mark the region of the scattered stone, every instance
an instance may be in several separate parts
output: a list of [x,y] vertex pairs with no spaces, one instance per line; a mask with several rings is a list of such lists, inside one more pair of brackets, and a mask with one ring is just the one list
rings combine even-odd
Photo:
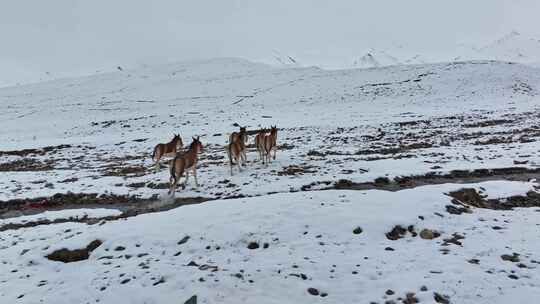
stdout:
[[292,276],[293,276],[301,278],[303,280],[307,280],[307,275],[303,274],[304,273],[296,274],[292,273],[292,274],[289,275]]
[[519,277],[513,274],[507,276],[511,279],[512,279],[516,280],[520,278]]
[[513,262],[516,263],[520,262],[519,254],[515,253],[514,253],[511,255],[505,254],[501,255],[501,259],[507,261]]
[[435,302],[443,304],[450,304],[450,301],[448,296],[446,295],[442,295],[436,292],[434,292],[434,298]]
[[472,213],[472,212],[469,208],[463,207],[458,207],[451,205],[447,205],[445,208],[448,213],[456,215],[460,215],[464,213]]
[[387,290],[386,290],[385,294],[391,296],[389,295],[393,295],[395,292],[393,290],[389,289]]
[[465,237],[457,233],[454,233],[451,238],[444,239],[444,244],[443,242],[442,246],[449,246],[450,244],[454,244],[460,246],[463,244],[458,240],[464,239]]
[[252,249],[257,249],[259,248],[259,244],[256,242],[250,242],[247,247],[249,249],[254,250]]
[[406,294],[406,298],[402,301],[402,303],[407,304],[412,304],[419,303],[419,300],[416,298],[415,293],[414,293],[411,292]]
[[190,238],[190,236],[184,236],[177,244],[177,245],[181,245],[186,243]]
[[197,297],[198,296],[194,295],[186,301],[185,300],[184,304],[197,304]]
[[317,296],[319,295],[319,291],[317,289],[313,288],[308,288],[307,290],[309,294],[314,295],[312,296]]
[[396,225],[390,232],[386,233],[386,237],[390,240],[397,240],[405,236],[405,235],[407,231],[406,229],[399,225]]
[[424,229],[420,232],[420,236],[423,240],[424,239],[430,240],[436,238],[440,236],[440,233],[436,231],[429,229]]
[[113,250],[118,251],[122,251],[126,249],[126,248],[122,246],[118,246]]

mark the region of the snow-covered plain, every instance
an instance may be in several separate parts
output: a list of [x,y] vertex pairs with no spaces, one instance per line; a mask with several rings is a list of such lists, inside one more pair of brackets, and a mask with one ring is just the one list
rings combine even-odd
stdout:
[[[396,301],[412,291],[421,302],[433,302],[435,292],[449,297],[452,303],[525,303],[540,293],[537,269],[540,214],[534,207],[504,211],[474,209],[472,214],[455,215],[444,212],[451,199],[443,194],[464,187],[458,184],[432,185],[397,191],[303,191],[307,185],[327,185],[342,179],[357,182],[430,173],[442,174],[457,170],[486,169],[520,166],[534,170],[540,163],[538,143],[540,68],[506,62],[480,61],[398,66],[373,69],[328,71],[316,68],[275,68],[234,58],[227,58],[160,66],[0,89],[0,102],[5,110],[0,113],[0,200],[25,199],[64,193],[130,194],[167,200],[168,169],[154,170],[150,156],[153,146],[179,132],[188,146],[191,136],[200,136],[205,146],[198,172],[201,188],[178,189],[176,197],[202,197],[214,200],[203,204],[90,225],[72,222],[0,231],[0,302],[35,303],[155,303],[182,302],[196,293],[202,303],[339,303]],[[254,150],[248,150],[249,166],[230,177],[224,146],[236,123],[252,130],[276,124],[279,128],[277,159],[267,167],[257,162]],[[490,181],[466,185],[495,198],[522,195],[538,186],[535,182]],[[104,242],[86,260],[67,264],[47,260],[44,256],[60,248],[81,249],[96,238]],[[397,225],[434,229],[443,235],[428,241],[409,235],[393,242],[384,235]],[[519,253],[522,265],[502,260],[501,254]],[[455,233],[465,236],[460,245],[444,243]],[[307,288],[316,288],[324,297],[311,295]],[[258,242],[259,249],[247,249],[249,242]],[[62,211],[55,211],[54,219],[62,218]],[[191,237],[184,244],[177,244],[186,236]],[[352,233],[359,226],[363,233]],[[184,266],[193,261],[199,266]]]
[[[249,195],[288,191],[316,181],[345,178],[357,181],[370,181],[378,177],[419,174],[434,170],[442,172],[457,169],[491,168],[514,166],[514,161],[525,162],[524,166],[535,166],[538,161],[538,150],[535,138],[539,136],[538,95],[540,84],[540,69],[517,64],[498,62],[464,62],[358,70],[327,71],[314,68],[277,69],[238,59],[217,59],[192,63],[184,63],[4,89],[0,90],[0,100],[6,110],[0,114],[0,140],[5,151],[60,145],[72,145],[41,155],[30,154],[32,162],[0,176],[0,200],[38,196],[70,191],[75,192],[137,194],[145,197],[164,194],[167,190],[144,187],[149,181],[157,184],[169,181],[166,169],[156,173],[151,168],[150,154],[155,144],[168,141],[174,133],[180,133],[188,146],[192,136],[200,136],[206,146],[200,176],[202,186],[197,194],[190,187],[181,195],[219,197],[242,194]],[[230,179],[224,147],[229,133],[238,129],[234,123],[247,126],[251,130],[272,125],[279,125],[279,143],[283,145],[275,162],[267,168],[255,162],[255,152],[249,152],[250,168]],[[30,157],[0,154],[1,162],[17,162]],[[279,173],[291,166],[310,167],[300,174]],[[325,153],[322,157],[307,153],[312,150]],[[402,151],[392,152],[387,149],[402,147]],[[121,171],[127,167],[133,170],[126,174]]]

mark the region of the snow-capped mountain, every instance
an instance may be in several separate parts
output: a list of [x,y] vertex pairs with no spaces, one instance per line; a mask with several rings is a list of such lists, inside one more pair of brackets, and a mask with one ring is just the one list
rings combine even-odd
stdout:
[[353,67],[360,68],[371,68],[384,66],[399,65],[400,61],[395,57],[383,51],[376,50],[371,48],[366,54],[357,59],[353,63]]
[[514,31],[501,38],[483,47],[478,50],[478,56],[484,59],[493,59],[497,60],[519,62],[523,63],[540,62],[540,40],[527,37],[515,31]]
[[290,55],[286,54],[284,54],[275,50],[274,50],[272,54],[272,56],[274,60],[271,64],[284,67],[297,67],[301,66],[300,62],[294,57]]
[[409,64],[418,64],[431,63],[441,61],[489,60],[493,60],[514,62],[532,64],[540,62],[540,39],[536,39],[528,37],[516,31],[512,32],[490,43],[480,47],[467,44],[458,44],[454,51],[455,56],[451,56],[447,58],[440,58],[430,57],[424,54],[417,54],[411,57],[402,54],[407,52],[406,47],[401,46],[397,49],[388,50],[384,51],[371,49],[364,55],[358,59],[354,60],[353,67],[360,68],[370,68],[394,65]]
[[380,50],[370,49],[366,54],[357,59],[353,61],[352,67],[357,68],[374,68],[386,66],[409,64],[423,64],[429,61],[422,54],[418,54],[411,56],[402,52],[400,49],[395,50],[385,51]]

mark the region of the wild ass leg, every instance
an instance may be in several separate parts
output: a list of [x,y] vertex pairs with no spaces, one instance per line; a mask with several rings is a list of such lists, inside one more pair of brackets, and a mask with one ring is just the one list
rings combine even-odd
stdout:
[[241,152],[240,156],[242,160],[242,165],[245,166],[246,166],[247,162],[247,158],[246,154],[245,149]]
[[266,165],[268,166],[271,161],[271,148],[270,150],[266,150],[265,148],[266,160]]
[[174,178],[172,176],[170,181],[171,183],[169,191],[169,195],[174,195],[174,193],[175,193],[178,180],[177,178]]
[[198,190],[199,186],[197,178],[196,167],[194,164],[193,169],[193,174],[195,182],[196,187]]
[[242,152],[241,152],[237,155],[236,159],[237,157],[237,165],[240,173],[242,170],[243,163],[242,156]]
[[160,158],[161,158],[160,156],[156,156],[156,159],[154,167],[155,167],[156,172],[159,172],[160,168]]

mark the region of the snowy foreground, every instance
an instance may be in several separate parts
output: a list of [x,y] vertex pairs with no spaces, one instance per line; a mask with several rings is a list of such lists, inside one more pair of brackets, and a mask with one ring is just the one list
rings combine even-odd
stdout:
[[[272,195],[258,198],[217,201],[95,225],[72,223],[45,226],[2,233],[0,294],[3,303],[180,303],[197,294],[200,303],[378,303],[405,297],[412,292],[421,303],[434,303],[435,292],[455,303],[532,303],[540,294],[539,274],[540,248],[536,240],[540,232],[540,209],[518,209],[511,211],[474,210],[472,214],[452,215],[444,211],[451,199],[443,193],[459,189],[462,185],[446,184],[396,192],[378,191],[323,191]],[[60,248],[81,249],[96,238],[104,243],[92,252],[88,260],[66,264],[48,260],[44,256]],[[509,182],[486,182],[472,187],[483,188],[485,194],[496,197],[521,194],[533,188],[531,183]],[[442,235],[430,240],[408,234],[403,238],[393,241],[384,236],[396,225],[414,225],[417,232],[425,228],[437,231]],[[520,263],[502,260],[501,255],[519,253]],[[465,238],[459,239],[460,245],[443,241],[457,233]],[[316,289],[319,295],[309,294],[310,287]]]
[[[489,198],[502,199],[537,191],[540,129],[540,68],[503,62],[482,61],[387,67],[378,69],[327,71],[315,68],[278,69],[237,59],[217,59],[206,61],[183,63],[0,89],[0,221],[0,303],[183,303],[196,294],[199,303],[514,303],[534,303],[540,294],[539,274],[540,207],[499,210],[471,207],[471,213],[452,212],[461,205],[446,194],[464,188],[474,188]],[[190,184],[175,194],[177,199],[204,203],[146,214],[149,206],[170,206],[171,198],[167,196],[168,169],[154,170],[150,156],[154,144],[168,141],[173,133],[180,133],[188,146],[191,136],[200,135],[205,146],[198,172],[200,189]],[[272,125],[279,126],[277,159],[267,166],[260,164],[250,146],[246,169],[231,176],[224,148],[229,133],[238,129],[236,123],[253,130]],[[55,203],[54,194],[67,192],[118,196],[119,200]],[[410,230],[397,238],[387,236],[398,225]],[[76,250],[78,257],[65,263],[69,250]],[[353,189],[361,182],[374,190]],[[348,190],[334,190],[334,185],[345,185]],[[405,178],[423,175],[421,182]],[[476,169],[474,177],[466,173]]]

